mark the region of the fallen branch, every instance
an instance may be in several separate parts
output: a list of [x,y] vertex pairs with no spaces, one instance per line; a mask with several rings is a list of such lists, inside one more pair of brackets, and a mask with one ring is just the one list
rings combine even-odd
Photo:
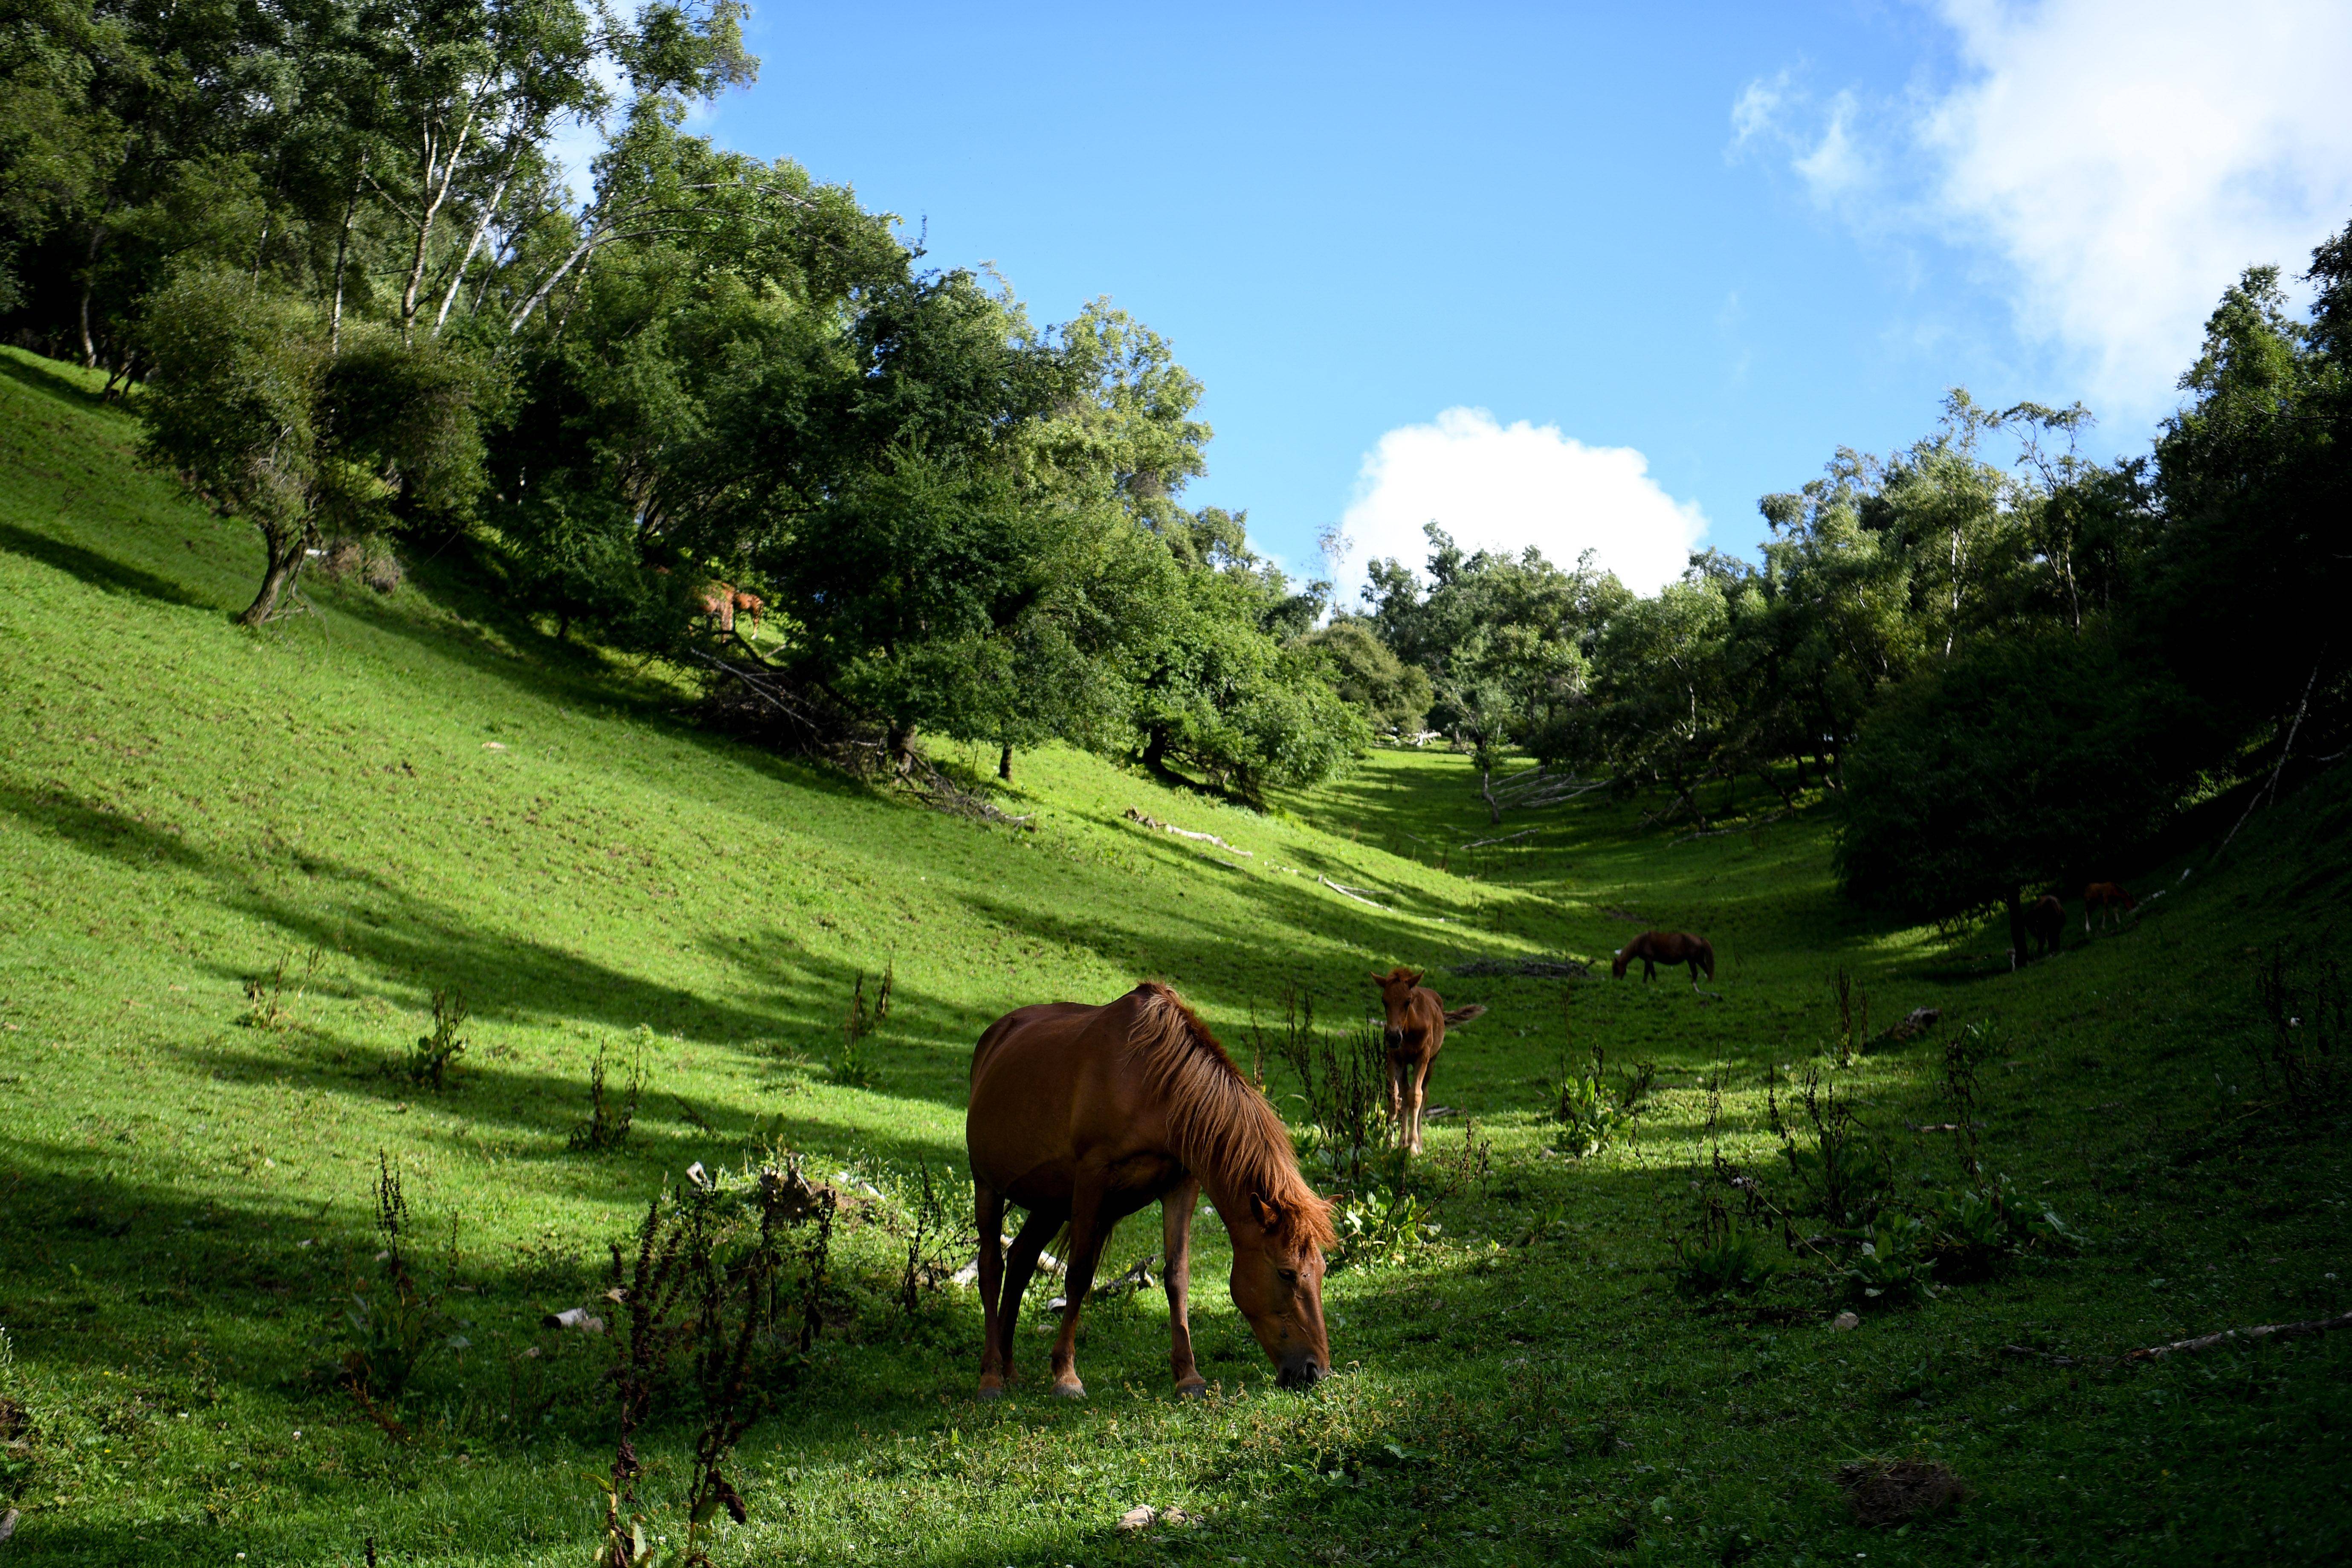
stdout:
[[2282,1324],[2261,1325],[2242,1330],[2229,1330],[2161,1345],[2128,1352],[2120,1359],[2126,1363],[2158,1360],[2170,1354],[2201,1351],[2230,1342],[2311,1336],[2343,1328],[2352,1328],[2352,1310],[2335,1317]]
[[2352,1326],[2352,1310],[2336,1317],[2222,1331],[2161,1345],[2136,1349],[2115,1357],[2072,1357],[2011,1343],[2000,1347],[2002,1354],[2042,1360],[2054,1366],[2070,1367],[2095,1364],[2122,1364],[2156,1361],[2175,1353],[2189,1353],[2234,1343],[2252,1343],[2266,1339],[2283,1339],[2312,1336]]
[[1362,891],[1347,888],[1318,874],[1317,879],[1322,885],[1346,897],[1384,912],[1395,912],[1385,906],[1380,905]]
[[1469,842],[1457,847],[1464,850],[1511,842],[1532,836],[1538,830],[1534,827],[1515,834]]
[[1171,824],[1160,822],[1132,806],[1124,813],[1126,818],[1145,826],[1192,840],[1210,843],[1238,856],[1254,858],[1254,852],[1239,849],[1214,834],[1183,829]]

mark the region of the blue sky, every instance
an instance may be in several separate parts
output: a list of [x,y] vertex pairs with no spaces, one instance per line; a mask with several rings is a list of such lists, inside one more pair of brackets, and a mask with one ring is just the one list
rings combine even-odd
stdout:
[[816,6],[765,3],[748,24],[762,79],[698,119],[720,142],[765,157],[789,156],[926,232],[933,265],[994,264],[1040,321],[1061,321],[1100,294],[1164,333],[1206,388],[1210,470],[1188,499],[1248,510],[1259,547],[1313,570],[1318,533],[1345,518],[1360,556],[1404,551],[1426,510],[1474,542],[1541,544],[1558,559],[1588,545],[1647,588],[1696,541],[1746,552],[1761,531],[1756,497],[1807,479],[1841,444],[1884,451],[1929,429],[1946,387],[1964,383],[1985,402],[2088,400],[2102,416],[2095,450],[2144,446],[2213,298],[2245,261],[2295,262],[2352,212],[2352,123],[2334,104],[2352,58],[2345,6],[2256,5],[2226,38],[2201,7],[2076,0],[2024,9],[1977,5],[1293,7]]

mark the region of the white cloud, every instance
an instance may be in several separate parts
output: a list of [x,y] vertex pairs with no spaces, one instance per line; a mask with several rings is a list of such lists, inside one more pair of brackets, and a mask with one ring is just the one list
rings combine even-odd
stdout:
[[1988,0],[1943,0],[1964,69],[1958,84],[1943,93],[1865,103],[1848,91],[1818,105],[1785,73],[1751,82],[1732,104],[1733,151],[1777,145],[1819,201],[1873,234],[1935,233],[1991,254],[2022,337],[2055,350],[2095,402],[2118,413],[2146,415],[2169,405],[2173,381],[2194,355],[2206,314],[2244,266],[2269,261],[2298,272],[2315,244],[2352,216],[2352,121],[2344,83],[2352,78],[2352,10],[2338,0],[2057,0],[2025,7]]
[[1355,498],[1339,525],[1347,542],[1340,557],[1328,563],[1345,592],[1359,586],[1366,562],[1393,556],[1420,572],[1428,554],[1423,526],[1434,520],[1466,550],[1484,548],[1516,554],[1531,544],[1558,564],[1572,566],[1585,550],[1637,592],[1650,592],[1679,576],[1707,525],[1696,502],[1676,502],[1649,476],[1645,456],[1633,448],[1586,447],[1552,426],[1501,425],[1486,410],[1456,406],[1430,423],[1391,429],[1363,459]]
[[1947,9],[1975,77],[1926,111],[1920,140],[1943,166],[1936,204],[1947,224],[1991,246],[2013,270],[2017,315],[2026,332],[2079,353],[2097,392],[2131,405],[2161,400],[2195,352],[2203,321],[2223,288],[2249,263],[2275,262],[2299,273],[2313,246],[2352,216],[2352,10],[2336,0],[2226,5],[2072,0],[2018,16],[1976,0],[1955,0]]

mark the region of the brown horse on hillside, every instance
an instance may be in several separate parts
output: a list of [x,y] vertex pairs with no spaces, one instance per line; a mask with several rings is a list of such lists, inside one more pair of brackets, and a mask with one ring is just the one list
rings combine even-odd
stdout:
[[734,620],[737,605],[737,594],[732,584],[711,581],[697,590],[697,600],[705,614],[721,632],[731,632],[734,628]]
[[1383,1039],[1386,1053],[1391,1115],[1407,1152],[1421,1153],[1423,1142],[1422,1125],[1426,1084],[1434,1058],[1441,1050],[1447,1027],[1470,1021],[1487,1011],[1482,1004],[1447,1010],[1437,994],[1420,987],[1422,973],[1399,966],[1385,975],[1374,973],[1369,977],[1381,993],[1385,1015]]
[[1612,978],[1624,978],[1631,962],[1637,959],[1643,962],[1645,982],[1654,978],[1656,964],[1687,964],[1696,988],[1702,968],[1708,981],[1714,979],[1715,957],[1711,943],[1700,937],[1686,933],[1651,931],[1639,935],[1614,954],[1612,964]]
[[2106,929],[2110,921],[2119,929],[2125,915],[2136,910],[2137,900],[2119,885],[2113,882],[2096,882],[2087,885],[2084,897],[2084,926],[2086,937],[2091,933],[2091,917],[2094,908],[2101,912],[2101,929]]
[[[1320,1296],[1325,1248],[1334,1238],[1328,1205],[1300,1176],[1284,1122],[1172,989],[1150,983],[1102,1007],[1063,1003],[1024,1007],[999,1018],[980,1038],[973,1059],[966,1138],[975,1184],[984,1341],[979,1395],[996,1398],[1013,1379],[1014,1329],[1021,1301],[1046,1241],[1067,1224],[1064,1320],[1051,1356],[1054,1394],[1083,1397],[1073,1358],[1079,1317],[1099,1257],[1117,1222],[1156,1200],[1161,1204],[1173,1377],[1181,1395],[1206,1390],[1192,1354],[1187,1315],[1190,1222],[1204,1187],[1232,1240],[1231,1294],[1286,1386],[1310,1386],[1331,1370]],[[1028,1210],[1008,1258],[1002,1257],[1002,1226],[1008,1201]]]
[[2063,904],[2056,896],[2045,894],[2025,909],[2021,917],[2027,936],[2038,945],[2037,957],[2045,957],[2059,949],[2064,923]]

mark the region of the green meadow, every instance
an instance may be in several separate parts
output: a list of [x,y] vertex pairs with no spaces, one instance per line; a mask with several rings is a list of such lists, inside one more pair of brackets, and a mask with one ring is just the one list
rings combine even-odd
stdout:
[[[1835,892],[1825,805],[1700,838],[1644,826],[1642,804],[1590,799],[1489,825],[1466,759],[1378,750],[1339,782],[1255,813],[1066,749],[1022,754],[997,803],[1028,827],[986,826],[695,727],[685,685],[510,616],[429,558],[391,595],[312,574],[304,611],[256,634],[231,626],[261,570],[257,542],[134,461],[135,425],[83,374],[8,350],[0,359],[0,1504],[19,1517],[0,1564],[360,1563],[584,1565],[595,1549],[613,1440],[608,1340],[543,1328],[544,1313],[600,1300],[604,1257],[664,1184],[790,1150],[845,1193],[827,1328],[738,1451],[750,1519],[717,1538],[719,1563],[2257,1563],[2352,1556],[2351,1332],[2120,1361],[2133,1348],[2352,1309],[2345,1110],[2286,1099],[2263,1078],[2256,967],[2282,940],[2318,950],[2346,921],[2352,789],[2330,773],[2254,817],[2223,856],[2189,846],[2133,883],[2163,893],[2120,931],[2085,938],[2075,901],[2063,953],[2013,974],[1998,928],[1895,929]],[[897,1211],[928,1170],[969,1216],[960,1126],[969,1047],[991,1018],[1035,1000],[1108,1001],[1147,977],[1173,983],[1244,1063],[1296,994],[1335,1028],[1364,1016],[1370,971],[1402,963],[1486,1016],[1452,1035],[1433,1075],[1431,1149],[1405,1181],[1417,1223],[1341,1260],[1326,1287],[1336,1377],[1309,1394],[1282,1392],[1224,1294],[1222,1232],[1203,1215],[1192,1310],[1211,1398],[1175,1402],[1157,1291],[1090,1307],[1079,1347],[1083,1404],[1044,1396],[1045,1279],[1023,1321],[1024,1390],[977,1405],[978,1300],[950,1282],[901,1307]],[[1848,1297],[1832,1266],[1797,1258],[1750,1294],[1693,1295],[1676,1268],[1722,1160],[1796,1190],[1771,1119],[1818,1072],[1892,1161],[1898,1197],[1958,1182],[1945,1048],[1977,1041],[1981,1160],[2075,1237],[1905,1306]],[[375,1269],[378,1162],[388,1162],[443,1267],[450,1335],[418,1371],[395,1437],[342,1387],[353,1293]],[[1657,1071],[1629,1133],[1580,1159],[1549,1112],[1561,1068],[1593,1048]],[[1900,1526],[1858,1523],[1835,1473],[1871,1458],[1940,1462],[1966,1494]],[[1706,932],[1720,957],[1714,981],[1609,979],[1610,951],[1645,926]],[[682,1395],[641,1443],[656,1528],[677,1531],[695,1415]],[[625,1146],[576,1150],[597,1052],[646,1079]],[[464,997],[467,1048],[439,1089],[406,1071],[437,993]],[[1933,1006],[1934,1028],[1839,1058],[1833,973],[1866,994],[1872,1031]],[[853,993],[889,973],[893,1005],[855,1075],[833,1071]],[[1535,956],[1595,964],[1581,980],[1452,971]],[[1112,1242],[1106,1276],[1157,1250],[1148,1213]],[[1192,1521],[1118,1531],[1139,1504]],[[1130,808],[1224,845],[1138,826]]]

